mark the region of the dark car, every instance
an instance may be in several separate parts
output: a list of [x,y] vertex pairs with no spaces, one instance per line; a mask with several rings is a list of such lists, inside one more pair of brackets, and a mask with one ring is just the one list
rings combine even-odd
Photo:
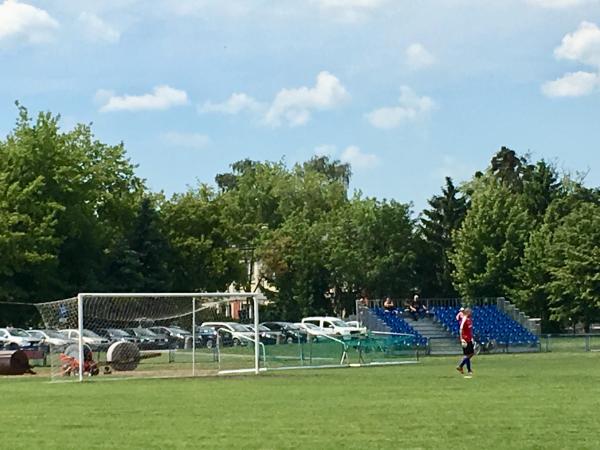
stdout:
[[[267,327],[263,325],[259,325],[259,334],[260,342],[266,345],[272,345],[278,343],[279,339],[278,337],[278,333],[274,332]],[[254,333],[255,330],[253,325],[247,325],[243,325],[246,327],[252,332]]]
[[280,322],[265,322],[261,324],[265,326],[275,333],[278,333],[280,337],[280,342],[290,343],[307,342],[307,336],[306,332],[293,323],[289,322],[278,321]]
[[140,339],[124,330],[115,328],[107,328],[98,330],[99,335],[108,339],[112,342],[116,342],[120,341],[131,342],[138,344],[140,343]]
[[200,343],[200,345],[209,348],[213,348],[219,342],[221,346],[233,346],[233,339],[231,335],[227,333],[221,333],[220,335],[215,327],[205,326],[199,326],[196,330],[197,339]]
[[[182,349],[186,347],[186,342],[191,348],[192,333],[180,327],[176,326],[155,326],[147,328],[151,331],[165,336],[168,338],[170,347],[173,348],[180,348]],[[196,342],[196,346],[201,346],[202,344],[197,338]]]
[[169,348],[169,340],[167,336],[160,334],[155,333],[149,329],[145,328],[137,327],[139,328],[131,328],[124,330],[128,333],[135,337],[139,340],[139,344],[140,349],[145,350],[160,350]]

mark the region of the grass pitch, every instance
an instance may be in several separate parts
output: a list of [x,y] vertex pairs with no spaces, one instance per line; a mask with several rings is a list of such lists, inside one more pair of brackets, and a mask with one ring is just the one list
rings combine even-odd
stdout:
[[83,384],[53,383],[34,377],[0,379],[0,396],[2,407],[2,435],[0,448],[119,448],[161,449],[166,448],[253,448],[268,449],[305,448],[325,449],[408,448],[463,448],[474,449],[519,448],[600,448],[600,353],[577,354],[552,353],[527,355],[497,355],[475,358],[473,379],[465,379],[455,371],[457,358],[426,358],[417,365],[390,367],[281,372],[247,376],[191,379],[101,381]]

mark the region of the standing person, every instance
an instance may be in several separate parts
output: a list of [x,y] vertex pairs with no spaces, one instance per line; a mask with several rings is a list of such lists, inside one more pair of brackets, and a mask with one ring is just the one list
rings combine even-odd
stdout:
[[463,366],[467,366],[467,375],[472,377],[471,363],[471,359],[474,355],[473,336],[472,310],[469,308],[465,308],[459,332],[461,343],[463,350],[464,357],[456,369],[462,374],[464,374]]

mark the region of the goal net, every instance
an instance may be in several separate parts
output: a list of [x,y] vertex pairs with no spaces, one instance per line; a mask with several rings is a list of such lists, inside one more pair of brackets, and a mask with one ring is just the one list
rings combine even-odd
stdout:
[[258,333],[237,323],[236,330],[220,324],[230,324],[241,315],[248,322],[258,324],[258,304],[264,299],[260,293],[244,293],[102,294],[80,294],[76,297],[37,305],[47,330],[52,330],[53,339],[47,339],[52,379],[71,379],[82,380],[86,377],[185,377],[218,374],[224,372],[257,372],[260,368],[260,343],[256,345]]

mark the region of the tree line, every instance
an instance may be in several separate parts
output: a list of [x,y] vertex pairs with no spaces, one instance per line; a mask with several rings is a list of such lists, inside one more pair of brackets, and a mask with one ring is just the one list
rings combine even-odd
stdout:
[[271,301],[264,314],[293,321],[306,314],[352,313],[357,296],[404,298],[415,292],[427,297],[507,297],[531,316],[541,317],[544,330],[553,331],[580,321],[586,327],[600,319],[600,189],[586,187],[580,178],[559,172],[553,164],[521,155],[503,146],[492,158],[488,167],[458,187],[448,177],[440,193],[429,200],[427,208],[415,218],[411,205],[350,192],[351,166],[326,157],[316,157],[289,167],[282,162],[243,160],[232,163],[230,172],[216,175],[214,184],[203,183],[168,198],[162,193],[151,192],[126,154],[124,145],[106,145],[95,138],[89,125],[80,124],[68,132],[60,129],[60,116],[44,112],[32,118],[20,104],[15,128],[0,144],[0,302],[1,321],[25,325],[34,315],[5,302],[37,302],[68,297],[84,291],[109,292],[223,291],[233,282],[241,289],[249,289],[247,265],[260,260],[260,278]]

